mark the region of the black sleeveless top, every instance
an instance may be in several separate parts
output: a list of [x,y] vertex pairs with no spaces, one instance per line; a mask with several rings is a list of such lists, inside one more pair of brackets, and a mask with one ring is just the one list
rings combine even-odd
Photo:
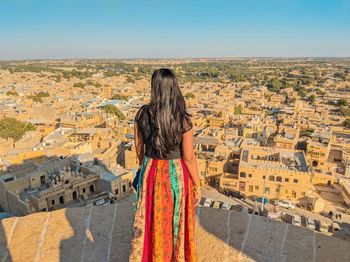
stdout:
[[[134,121],[137,122],[139,129],[141,133],[143,142],[144,142],[146,151],[145,150],[145,155],[154,159],[168,159],[166,160],[182,158],[181,157],[182,151],[182,143],[181,143],[172,150],[163,158],[159,158],[156,154],[156,150],[155,150],[151,141],[151,134],[153,130],[153,128],[151,125],[150,117],[147,104],[146,104],[142,106],[141,107],[136,114],[135,117]],[[182,133],[184,133],[190,130],[193,126],[192,122],[189,117],[188,120],[184,122],[182,129],[183,129]]]

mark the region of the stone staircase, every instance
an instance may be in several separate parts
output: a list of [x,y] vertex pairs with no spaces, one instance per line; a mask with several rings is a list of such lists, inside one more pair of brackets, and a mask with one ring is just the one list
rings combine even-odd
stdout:
[[[112,205],[61,209],[51,212],[41,212],[22,217],[14,217],[1,220],[0,233],[0,262],[15,261],[45,261],[49,262],[62,261],[66,262],[75,261],[128,261],[131,239],[134,193]],[[211,208],[196,207],[197,228],[196,235],[199,261],[215,262],[234,261],[350,261],[350,243],[339,238],[326,236],[310,230],[265,218],[240,212],[219,210]]]

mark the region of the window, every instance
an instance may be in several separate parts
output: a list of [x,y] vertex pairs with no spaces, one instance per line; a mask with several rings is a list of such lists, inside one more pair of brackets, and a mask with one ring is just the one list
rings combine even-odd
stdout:
[[55,205],[55,200],[52,200],[52,205]]
[[253,192],[253,186],[251,185],[249,185],[249,192]]
[[305,192],[301,192],[301,195],[304,196],[306,195]]
[[85,188],[83,188],[83,193],[85,193]]
[[271,175],[270,177],[269,175],[269,181],[275,181],[275,177]]
[[126,185],[123,185],[122,188],[123,188],[123,192],[127,191],[126,190]]
[[269,195],[270,192],[270,188],[268,187],[265,188],[265,193]]
[[259,186],[255,186],[255,190],[259,190]]
[[129,189],[131,186],[131,182],[129,180]]
[[252,174],[248,174],[248,177],[251,178],[252,176]]
[[223,181],[223,186],[230,187],[237,187],[237,182],[233,182],[225,181],[224,183]]
[[285,178],[285,182],[289,182],[289,178]]
[[41,185],[44,185],[45,183],[45,176],[40,176]]
[[217,167],[210,167],[209,170],[211,172],[217,172]]
[[118,195],[119,193],[119,189],[117,189],[119,188],[115,189],[115,195]]
[[5,178],[3,181],[6,183],[10,181],[14,180],[14,177],[8,177],[10,178]]
[[282,182],[282,177],[281,176],[277,176],[276,179],[277,182]]
[[246,177],[246,173],[245,172],[241,172],[240,175],[240,177],[244,177],[245,178]]
[[239,185],[239,190],[241,191],[245,191],[245,182],[241,182],[240,180]]
[[294,183],[298,183],[298,179],[294,179],[293,181]]

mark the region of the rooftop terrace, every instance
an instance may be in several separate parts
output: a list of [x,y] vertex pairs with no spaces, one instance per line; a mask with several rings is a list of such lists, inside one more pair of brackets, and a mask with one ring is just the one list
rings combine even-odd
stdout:
[[284,150],[272,149],[268,154],[263,151],[265,150],[258,150],[259,153],[255,153],[254,150],[244,149],[242,152],[242,161],[239,163],[244,166],[255,167],[266,167],[270,169],[288,170],[295,171],[303,172],[307,172],[307,163],[304,155],[302,151],[290,150],[291,151]]
[[[131,243],[134,194],[112,205],[61,209],[51,212],[41,212],[22,217],[6,218],[0,221],[0,261],[51,261],[127,261]],[[196,212],[197,226],[196,239],[199,261],[266,261],[270,262],[277,261],[350,261],[349,242],[336,237],[329,237],[307,229],[276,221],[263,217],[232,211],[218,210],[213,208],[197,207]]]

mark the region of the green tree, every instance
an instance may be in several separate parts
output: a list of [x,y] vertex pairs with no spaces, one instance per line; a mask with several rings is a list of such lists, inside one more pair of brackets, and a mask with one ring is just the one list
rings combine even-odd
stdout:
[[191,92],[189,92],[185,94],[185,98],[187,99],[191,98],[195,98],[195,95]]
[[15,140],[13,141],[18,141],[24,135],[26,131],[35,130],[36,130],[36,127],[30,123],[18,121],[17,119],[9,117],[7,117],[0,120],[0,137],[5,138],[3,139],[12,138]]
[[40,91],[37,95],[41,97],[49,97],[50,95],[48,92],[44,92]]
[[111,99],[120,100],[128,100],[128,97],[124,95],[122,95],[118,93],[116,94],[114,94]]
[[334,72],[334,77],[340,78],[341,80],[345,81],[346,80],[346,76],[344,72],[336,72],[335,74]]
[[305,98],[307,94],[307,93],[304,87],[300,85],[300,84],[298,81],[296,88],[295,86],[294,91],[298,92],[299,96],[303,98]]
[[307,94],[305,89],[301,89],[298,93],[301,98],[305,98]]
[[314,95],[310,95],[307,99],[310,104],[313,104],[315,102],[316,96]]
[[73,87],[84,88],[85,86],[85,84],[81,82],[76,82],[78,83],[74,83]]
[[129,83],[135,83],[135,79],[131,76],[129,74],[126,78],[126,81]]
[[315,90],[318,95],[323,96],[326,94],[325,92],[319,89],[317,89]]
[[111,104],[109,104],[107,105],[102,109],[106,112],[109,113],[116,115],[120,120],[125,120],[126,118],[124,114],[115,106]]
[[300,130],[299,138],[300,137],[304,137],[304,136],[308,137],[312,137],[311,136],[314,131],[314,129],[304,129]]
[[345,99],[339,99],[338,101],[338,105],[341,106],[347,106],[348,103],[347,102]]
[[11,96],[18,96],[18,93],[17,92],[13,90],[14,91],[10,90],[6,92],[6,95]]
[[267,85],[268,90],[272,92],[280,92],[280,90],[285,88],[284,84],[283,83],[283,82],[276,78],[275,78],[271,80]]
[[350,108],[348,107],[341,107],[340,110],[341,114],[346,117],[349,117],[350,115]]
[[237,105],[234,109],[234,114],[238,115],[242,114],[242,110],[243,110],[240,104],[238,107]]
[[343,124],[346,128],[350,128],[350,118],[347,118],[343,123]]
[[40,91],[39,93],[36,93],[32,95],[27,96],[27,98],[31,99],[34,101],[32,102],[37,102],[42,103],[43,101],[42,102],[42,97],[48,97],[50,96],[48,92],[44,92]]
[[294,103],[296,99],[293,97],[289,97],[288,94],[286,94],[284,102],[286,104]]

